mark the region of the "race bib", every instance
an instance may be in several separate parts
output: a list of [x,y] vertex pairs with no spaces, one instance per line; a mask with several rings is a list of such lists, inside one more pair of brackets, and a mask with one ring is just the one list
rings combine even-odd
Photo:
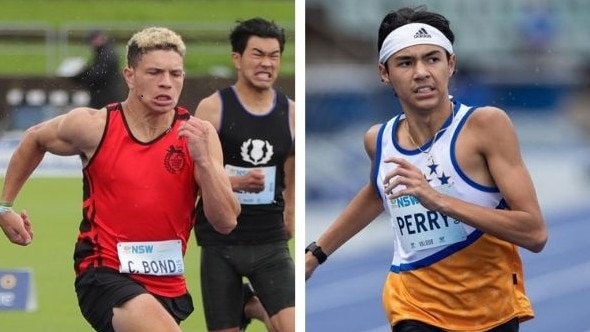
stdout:
[[161,276],[170,275],[182,275],[184,272],[184,266],[182,252],[182,245],[180,240],[169,240],[167,241],[126,242],[120,242],[117,246],[118,256],[121,264],[119,271],[122,273],[151,275]]
[[[407,251],[413,251],[429,249],[437,247],[450,245],[465,240],[467,236],[466,232],[461,222],[455,219],[436,211],[428,210],[422,206],[416,198],[412,196],[406,195],[393,200],[389,200],[390,207],[394,215],[393,226],[401,242],[402,248]],[[446,194],[451,194],[454,189],[450,186],[434,188]]]
[[[258,167],[264,172],[265,180],[264,189],[260,192],[256,193],[246,192],[235,192],[237,198],[240,203],[248,205],[269,204],[274,203],[275,193],[276,166],[271,166],[269,167]],[[229,165],[225,165],[225,172],[230,176],[243,176],[253,169]]]

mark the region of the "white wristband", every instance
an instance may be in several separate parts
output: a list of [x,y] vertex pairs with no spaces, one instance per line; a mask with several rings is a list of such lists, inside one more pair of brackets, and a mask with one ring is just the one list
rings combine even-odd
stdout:
[[13,207],[0,205],[0,215],[2,215],[9,212],[13,211],[12,208]]

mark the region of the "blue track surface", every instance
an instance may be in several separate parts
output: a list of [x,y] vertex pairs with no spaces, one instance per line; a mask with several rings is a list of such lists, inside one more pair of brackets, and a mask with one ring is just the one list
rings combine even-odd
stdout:
[[[573,332],[590,331],[590,307],[588,303],[590,299],[590,242],[586,239],[590,231],[590,207],[581,207],[567,212],[550,214],[546,216],[549,228],[550,240],[541,254],[533,254],[525,250],[521,250],[525,268],[527,290],[537,316],[534,320],[521,324],[521,332],[543,332],[564,331]],[[306,332],[330,331],[366,331],[388,331],[380,300],[382,283],[387,272],[391,254],[388,245],[373,248],[363,254],[335,259],[322,266],[306,284]]]

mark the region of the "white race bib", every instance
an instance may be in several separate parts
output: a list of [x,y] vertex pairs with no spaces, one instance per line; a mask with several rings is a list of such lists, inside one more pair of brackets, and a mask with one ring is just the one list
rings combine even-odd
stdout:
[[[467,236],[464,228],[461,222],[439,212],[428,210],[422,206],[415,197],[406,195],[393,200],[389,200],[391,210],[395,212],[395,217],[393,221],[393,226],[404,250],[409,251],[423,250],[443,246],[450,245],[465,240]],[[449,193],[454,190],[451,186],[436,188],[439,192]]]
[[169,240],[167,241],[126,242],[118,243],[117,248],[119,260],[121,265],[119,271],[122,273],[139,274],[163,276],[168,275],[182,275],[184,272],[184,267],[181,240]]
[[[256,193],[246,192],[235,192],[237,198],[240,204],[252,205],[265,204],[270,204],[274,202],[275,194],[275,188],[276,166],[271,166],[267,167],[256,167],[264,171],[265,179],[264,189],[260,192]],[[253,169],[251,168],[247,168],[230,165],[225,165],[225,171],[230,176],[243,176]]]

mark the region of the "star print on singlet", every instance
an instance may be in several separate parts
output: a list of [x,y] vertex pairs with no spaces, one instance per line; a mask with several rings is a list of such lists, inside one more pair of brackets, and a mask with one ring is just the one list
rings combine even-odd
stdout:
[[444,171],[439,171],[439,166],[441,166],[432,159],[430,159],[430,161],[428,165],[427,164],[428,171],[423,173],[425,179],[430,183],[434,180],[438,180],[440,185],[445,185],[450,183],[451,177],[446,175]]

